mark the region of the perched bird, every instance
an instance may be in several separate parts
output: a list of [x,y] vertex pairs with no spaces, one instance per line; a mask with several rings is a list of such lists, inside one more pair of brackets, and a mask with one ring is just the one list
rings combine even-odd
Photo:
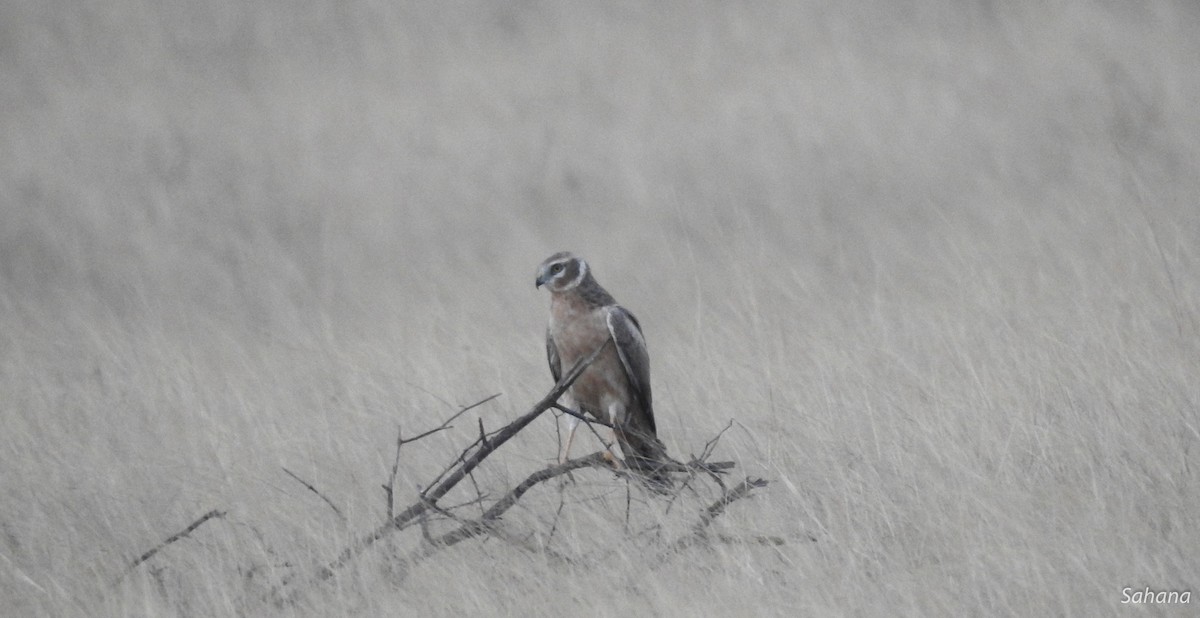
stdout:
[[[649,359],[645,342],[637,319],[602,288],[592,275],[586,261],[568,252],[561,252],[548,257],[537,269],[536,287],[544,286],[552,294],[546,344],[550,370],[556,381],[579,360],[585,358],[608,341],[613,341],[579,377],[566,392],[578,411],[610,423],[626,467],[642,474],[656,488],[669,487],[669,478],[660,465],[670,460],[657,436],[652,406]],[[566,461],[580,419],[567,415],[568,433],[560,452],[560,461]]]

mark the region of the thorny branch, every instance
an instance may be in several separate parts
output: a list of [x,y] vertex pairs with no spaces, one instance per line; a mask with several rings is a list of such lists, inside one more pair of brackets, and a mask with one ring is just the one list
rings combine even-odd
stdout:
[[458,529],[442,536],[435,544],[442,546],[450,546],[489,530],[492,524],[513,506],[525,493],[538,484],[581,468],[590,467],[609,467],[603,456],[605,452],[597,452],[590,455],[551,466],[534,472],[488,509],[479,520],[466,522]]
[[[388,498],[388,517],[385,522],[348,545],[332,560],[316,570],[310,583],[327,580],[379,540],[398,530],[419,525],[426,543],[407,561],[410,565],[439,551],[472,538],[487,536],[567,562],[572,560],[545,546],[512,536],[500,524],[502,517],[532,489],[545,482],[583,468],[605,469],[623,478],[642,480],[637,472],[619,467],[614,469],[609,452],[601,451],[536,470],[489,505],[488,498],[474,482],[474,472],[488,457],[547,410],[555,409],[580,419],[595,433],[594,424],[613,428],[611,423],[589,418],[558,403],[558,399],[612,341],[607,341],[589,355],[576,363],[547,394],[524,414],[497,430],[488,432],[478,418],[478,435],[432,482],[419,489],[418,500],[399,512],[392,512],[400,450],[403,445],[446,429],[465,412],[499,396],[494,395],[459,411],[440,426],[411,438],[406,438],[398,431],[396,441],[396,455],[385,490]],[[699,457],[694,456],[686,463],[672,460],[658,463],[658,471],[688,474],[687,478],[667,504],[667,513],[680,492],[687,491],[700,496],[691,483],[698,474],[710,476],[721,489],[721,496],[701,512],[691,531],[668,546],[662,557],[703,540],[725,541],[722,535],[708,536],[707,529],[733,503],[766,484],[765,480],[748,478],[730,489],[724,483],[721,476],[736,466],[733,462],[708,462],[722,434],[729,430],[728,426],[706,443]],[[444,507],[437,503],[465,479],[472,479],[476,498],[451,507]],[[304,588],[294,585],[289,576],[271,592],[277,602],[288,602]],[[454,522],[458,526],[437,536],[431,528],[431,515],[439,520]],[[453,512],[462,507],[479,504],[481,513],[476,519]],[[778,537],[752,537],[743,541],[773,544]],[[554,524],[555,529],[564,504],[561,496]],[[320,496],[312,486],[297,478]]]
[[[612,341],[608,340],[586,358],[582,359],[557,383],[553,389],[528,412],[494,434],[492,438],[481,444],[479,439],[460,456],[461,464],[441,482],[421,494],[422,500],[410,506],[379,527],[362,537],[346,548],[328,565],[319,569],[316,575],[316,580],[325,580],[333,576],[335,572],[386,535],[423,515],[429,508],[429,504],[434,503],[445,495],[469,474],[493,452],[553,405],[571,385]],[[469,455],[465,454],[477,445],[479,446]]]
[[437,427],[410,438],[404,439],[402,429],[398,425],[396,446],[394,459],[387,484],[383,485],[386,498],[388,520],[394,516],[395,481],[399,465],[401,448],[406,444],[414,442],[444,430],[452,428],[452,422],[467,412],[499,397],[502,393],[496,393],[472,404],[463,407]]
[[[464,407],[436,427],[406,439],[398,426],[395,457],[384,489],[387,499],[387,521],[346,546],[335,558],[316,570],[309,583],[327,580],[379,540],[396,531],[419,525],[426,543],[408,561],[409,565],[468,539],[487,536],[567,564],[577,560],[548,547],[549,539],[532,541],[533,533],[523,539],[508,532],[500,521],[530,490],[545,482],[584,468],[604,469],[626,480],[644,481],[643,474],[620,466],[615,467],[611,451],[604,450],[536,470],[494,501],[475,484],[474,472],[488,457],[547,410],[555,409],[583,421],[607,449],[611,447],[597,434],[594,425],[615,428],[612,423],[588,417],[557,403],[563,394],[610,344],[611,339],[574,365],[545,396],[522,415],[496,431],[486,431],[482,419],[477,419],[478,435],[430,484],[418,489],[418,500],[398,513],[394,512],[395,486],[402,446],[450,428],[452,423],[468,411],[499,397],[498,393]],[[722,435],[730,428],[729,424],[705,444],[701,454],[686,462],[671,460],[656,463],[656,471],[687,474],[666,505],[666,514],[683,491],[701,496],[691,482],[699,475],[709,475],[721,489],[721,496],[702,511],[689,532],[668,545],[660,559],[702,541],[770,545],[786,543],[782,537],[763,535],[736,536],[708,533],[708,528],[729,506],[767,484],[766,480],[747,478],[730,490],[721,477],[735,466],[734,462],[714,462],[708,461]],[[226,512],[213,509],[138,557],[125,569],[123,577],[176,541],[186,537],[212,518],[225,518]],[[306,587],[297,584],[294,572],[271,589],[268,597],[281,604],[294,600]],[[452,506],[441,506],[438,502],[465,479],[471,479],[476,497]],[[283,471],[323,500],[344,522],[346,517],[334,502],[309,482],[284,467]],[[553,537],[566,503],[561,494],[548,536]],[[436,521],[451,521],[458,526],[437,536],[429,525]],[[477,504],[481,514],[473,519],[454,511]],[[626,484],[626,525],[628,530],[631,493]]]

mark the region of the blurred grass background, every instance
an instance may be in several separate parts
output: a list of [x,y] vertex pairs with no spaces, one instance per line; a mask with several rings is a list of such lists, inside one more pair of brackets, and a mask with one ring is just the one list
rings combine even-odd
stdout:
[[[740,423],[723,441],[724,454],[777,483],[727,515],[728,531],[818,536],[818,543],[692,550],[654,568],[612,522],[580,510],[567,542],[604,541],[618,553],[562,571],[504,546],[461,546],[400,581],[369,567],[284,613],[370,615],[405,607],[427,614],[720,613],[1104,615],[1119,612],[1122,587],[1197,590],[1200,518],[1195,476],[1200,400],[1200,105],[1200,8],[1189,2],[652,3],[177,2],[4,0],[0,12],[0,384],[5,430],[0,435],[0,597],[13,615],[258,615],[254,577],[328,559],[348,537],[378,521],[396,423],[414,432],[495,391],[505,396],[481,414],[491,427],[520,413],[550,386],[542,352],[546,299],[531,286],[537,262],[561,248],[587,256],[601,282],[642,320],[651,349],[659,426],[673,453],[696,452],[731,417]],[[229,508],[233,524],[216,523],[116,588],[109,584],[132,557],[212,507]],[[555,457],[553,424],[545,420],[499,456],[502,468],[483,480],[496,488]],[[406,486],[427,481],[476,429],[465,426],[405,453]],[[350,520],[342,524],[278,468],[298,471],[340,501]]]

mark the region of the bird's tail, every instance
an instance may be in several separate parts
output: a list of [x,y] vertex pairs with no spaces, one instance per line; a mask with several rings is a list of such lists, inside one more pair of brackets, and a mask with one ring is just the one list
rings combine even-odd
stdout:
[[627,467],[641,475],[651,489],[659,493],[668,493],[673,487],[673,483],[665,464],[672,462],[662,442],[654,435],[631,428],[615,432]]

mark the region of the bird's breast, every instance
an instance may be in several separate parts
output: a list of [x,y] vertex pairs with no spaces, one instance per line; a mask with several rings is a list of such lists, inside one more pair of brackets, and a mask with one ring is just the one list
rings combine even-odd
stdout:
[[[550,331],[558,351],[563,373],[567,372],[581,359],[585,358],[611,338],[605,311],[600,308],[584,308],[568,302],[554,303],[551,314]],[[611,345],[598,356],[590,367],[581,374],[569,391],[578,406],[597,417],[607,420],[607,412],[612,404],[616,403],[622,408],[628,405],[629,389],[627,378],[617,350]]]

